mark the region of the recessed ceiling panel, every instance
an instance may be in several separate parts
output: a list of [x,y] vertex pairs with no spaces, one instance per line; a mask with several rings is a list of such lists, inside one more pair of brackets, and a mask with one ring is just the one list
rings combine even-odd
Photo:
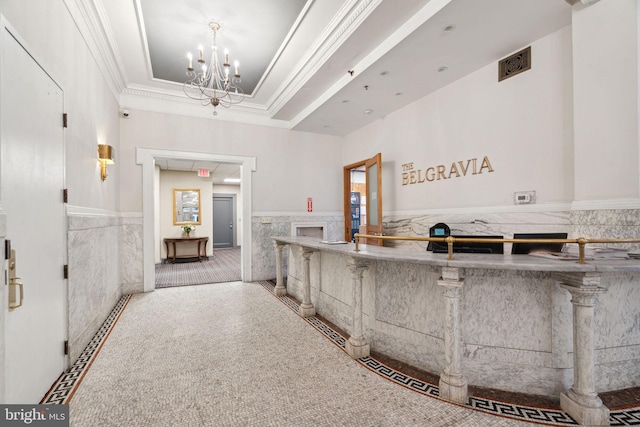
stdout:
[[242,80],[240,86],[248,96],[252,93],[266,72],[304,7],[307,0],[246,0],[235,2],[220,0],[189,0],[185,1],[165,0],[140,0],[140,5],[152,71],[154,78],[183,84],[186,79],[187,53],[191,52],[196,59],[199,45],[204,46],[204,58],[208,64],[213,40],[209,27],[209,22],[218,22],[222,27],[218,34],[217,41],[220,62],[223,60],[224,50],[228,48],[230,62],[239,61]]

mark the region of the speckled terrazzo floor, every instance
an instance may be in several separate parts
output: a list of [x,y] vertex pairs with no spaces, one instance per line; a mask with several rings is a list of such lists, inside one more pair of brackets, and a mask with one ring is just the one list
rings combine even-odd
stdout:
[[[70,403],[72,426],[429,426],[463,426],[577,425],[574,420],[552,403],[531,401],[529,395],[521,402],[506,403],[501,395],[482,394],[471,396],[467,406],[454,405],[438,399],[437,379],[380,355],[353,360],[344,353],[345,334],[320,316],[303,319],[297,315],[298,302],[287,296],[275,298],[271,281],[254,284],[234,282],[230,283],[158,290],[153,293],[122,297],[80,358],[52,387],[41,403]],[[611,412],[611,426],[640,425],[640,407],[630,403],[638,400],[617,398],[622,407]]]
[[155,292],[133,296],[70,401],[71,425],[76,426],[454,426],[518,426],[530,424],[489,415],[431,398],[397,385],[364,368],[324,337],[313,330],[306,321],[281,304],[259,284],[233,283],[162,289]]

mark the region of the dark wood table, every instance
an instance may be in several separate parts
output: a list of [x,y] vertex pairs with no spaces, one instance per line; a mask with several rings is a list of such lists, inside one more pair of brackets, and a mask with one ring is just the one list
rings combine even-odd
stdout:
[[[175,265],[176,262],[176,258],[184,259],[189,258],[196,258],[201,262],[203,258],[207,259],[206,246],[208,241],[208,237],[190,237],[186,238],[164,238],[164,242],[166,250],[167,256],[164,262],[168,262],[170,258]],[[176,255],[176,243],[197,243],[197,255]],[[171,247],[173,250],[173,254],[171,257],[169,248]]]

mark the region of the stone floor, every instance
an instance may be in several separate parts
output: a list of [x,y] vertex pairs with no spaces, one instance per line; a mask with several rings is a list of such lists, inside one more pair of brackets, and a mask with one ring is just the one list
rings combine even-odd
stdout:
[[[123,297],[77,364],[53,386],[43,403],[69,403],[73,426],[372,426],[469,426],[576,425],[574,421],[560,410],[556,402],[520,395],[470,387],[470,405],[464,406],[451,404],[438,398],[437,377],[376,354],[354,361],[344,351],[344,333],[319,317],[304,319],[296,315],[297,302],[288,297],[275,297],[272,293],[273,285],[267,282],[261,284],[234,282],[220,284],[161,289],[151,293]],[[640,425],[638,390],[628,390],[610,398],[626,408],[612,411],[611,425]]]

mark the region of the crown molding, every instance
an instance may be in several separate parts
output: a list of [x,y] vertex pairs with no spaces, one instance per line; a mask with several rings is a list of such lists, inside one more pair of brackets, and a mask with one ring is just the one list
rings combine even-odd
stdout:
[[105,79],[116,100],[126,86],[127,79],[117,45],[101,0],[63,0],[79,31]]
[[[181,92],[155,88],[152,88],[148,86],[132,84],[122,90],[122,95],[165,101],[187,105],[192,105],[203,106],[203,102],[187,97]],[[231,110],[219,106],[218,111],[232,111],[243,113],[247,113],[262,116],[269,116],[268,111],[261,105],[243,102],[242,104],[234,104]],[[129,107],[129,105],[123,104],[124,107]],[[207,110],[211,112],[214,110]]]
[[120,95],[119,102],[122,108],[128,109],[187,116],[191,117],[215,120],[220,120],[271,127],[290,129],[291,127],[288,121],[272,119],[266,110],[260,106],[244,102],[231,108],[217,108],[218,115],[214,116],[212,107],[204,105],[196,100],[190,99],[175,92],[153,89],[131,85]]
[[329,24],[277,90],[272,98],[267,102],[268,108],[272,115],[279,111],[329,59],[378,6],[383,0],[350,0],[345,3]]

